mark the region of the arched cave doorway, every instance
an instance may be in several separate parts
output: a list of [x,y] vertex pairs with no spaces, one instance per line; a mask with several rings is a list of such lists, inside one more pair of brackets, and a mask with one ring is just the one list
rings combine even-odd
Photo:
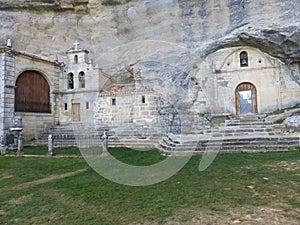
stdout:
[[247,114],[256,113],[258,112],[257,107],[257,92],[256,88],[253,84],[246,82],[238,85],[235,91],[236,107],[236,111],[237,115],[242,114]]
[[18,77],[16,82],[15,99],[15,112],[26,112],[47,113],[51,113],[50,96],[50,88],[47,81],[42,74],[33,70],[29,70],[24,72]]

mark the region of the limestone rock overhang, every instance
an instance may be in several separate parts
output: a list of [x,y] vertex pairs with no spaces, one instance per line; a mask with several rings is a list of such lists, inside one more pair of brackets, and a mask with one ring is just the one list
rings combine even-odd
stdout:
[[232,31],[223,37],[208,43],[195,51],[204,57],[205,57],[221,49],[233,47],[248,46],[259,49],[264,52],[268,53],[270,55],[279,59],[286,64],[291,64],[296,62],[300,62],[300,24],[295,23],[288,26],[281,26],[257,27],[253,27],[245,25]]

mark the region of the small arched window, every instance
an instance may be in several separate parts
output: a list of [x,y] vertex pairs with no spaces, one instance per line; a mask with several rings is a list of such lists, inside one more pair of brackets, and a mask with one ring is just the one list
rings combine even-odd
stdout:
[[74,77],[73,73],[69,73],[68,76],[68,89],[74,89]]
[[74,58],[74,64],[78,64],[78,55],[75,55]]
[[240,53],[240,67],[248,67],[248,53],[245,51],[244,51]]
[[85,88],[85,74],[82,70],[79,74],[79,87],[81,88]]

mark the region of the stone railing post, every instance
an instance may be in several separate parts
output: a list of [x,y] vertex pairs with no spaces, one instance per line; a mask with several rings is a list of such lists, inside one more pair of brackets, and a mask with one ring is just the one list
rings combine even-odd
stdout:
[[54,148],[54,139],[52,134],[49,134],[48,137],[48,155],[53,156],[54,154],[53,150]]
[[21,131],[18,137],[18,143],[17,156],[21,155],[23,150],[23,134]]
[[108,137],[106,133],[106,131],[104,131],[101,136],[102,146],[102,155],[104,156],[108,154]]

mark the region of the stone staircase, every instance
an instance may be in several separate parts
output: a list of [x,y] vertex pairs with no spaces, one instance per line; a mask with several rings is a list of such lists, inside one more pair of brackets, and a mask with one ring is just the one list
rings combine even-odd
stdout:
[[48,141],[48,134],[52,134],[54,141],[54,147],[75,146],[81,145],[88,146],[95,146],[99,145],[101,132],[100,134],[92,124],[86,124],[84,125],[80,123],[73,123],[71,124],[57,125],[49,128],[48,131],[41,135],[39,139],[34,141],[33,145],[47,145]]
[[201,134],[187,135],[178,135],[168,134],[162,138],[158,146],[159,149],[167,154],[184,154],[191,153],[195,154],[207,151],[234,152],[246,152],[287,150],[293,148],[300,147],[300,137],[296,135],[288,135],[283,132],[283,126],[266,122],[262,119],[257,118],[253,116],[246,116],[243,117],[227,120],[224,125],[217,128],[212,128],[205,131]]
[[142,125],[133,124],[129,123],[125,124],[124,123],[122,124],[114,125],[110,127],[109,134],[109,141],[108,139],[109,146],[114,147],[118,147],[122,146],[137,149],[154,148],[162,137],[165,135],[165,131],[154,126],[149,127]]
[[150,127],[128,123],[129,124],[120,124],[96,126],[93,124],[86,124],[78,123],[66,124],[52,127],[39,139],[34,142],[35,145],[47,145],[48,139],[48,135],[52,134],[54,138],[54,147],[70,146],[87,147],[97,146],[101,145],[101,136],[103,131],[107,131],[108,137],[108,143],[109,147],[128,147],[138,149],[152,148],[154,147],[167,154],[185,154],[189,153],[198,154],[208,151],[233,152],[238,152],[275,151],[292,149],[300,146],[300,139],[299,135],[294,135],[286,134],[282,125],[274,124],[271,122],[260,119],[255,116],[248,116],[244,117],[229,119],[221,126],[212,128],[202,131],[198,134],[191,134],[175,135],[171,133],[166,134],[159,126],[154,126]]
[[108,136],[108,145],[111,147],[117,147],[146,148],[152,148],[158,143],[162,136],[163,136],[159,130],[157,130],[135,126],[131,124],[120,124],[112,126],[110,125],[96,126],[93,124],[71,123],[72,124],[57,125],[52,127],[37,140],[34,141],[33,145],[47,145],[48,141],[48,135],[52,134],[54,141],[54,146],[57,147],[71,146],[86,147],[90,147],[97,146],[101,145],[101,136],[104,131],[106,131]]

